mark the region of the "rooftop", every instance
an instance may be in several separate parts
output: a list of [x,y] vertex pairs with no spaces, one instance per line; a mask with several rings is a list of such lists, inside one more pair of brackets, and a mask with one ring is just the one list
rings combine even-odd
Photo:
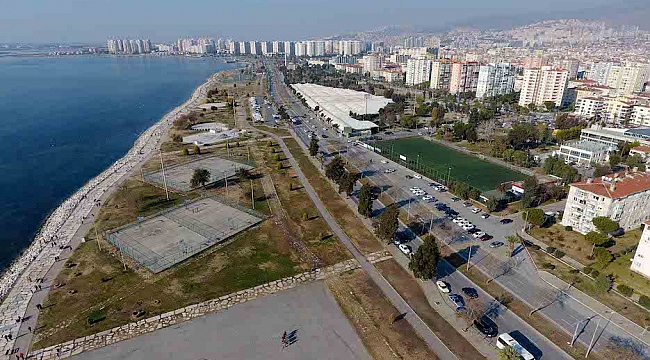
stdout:
[[580,140],[568,142],[562,145],[562,147],[569,147],[585,151],[596,152],[602,152],[610,150],[612,147],[599,142],[588,140]]
[[625,197],[637,193],[650,190],[650,173],[642,172],[625,171],[604,176],[591,180],[571,184],[571,186],[576,187],[582,190],[612,199]]

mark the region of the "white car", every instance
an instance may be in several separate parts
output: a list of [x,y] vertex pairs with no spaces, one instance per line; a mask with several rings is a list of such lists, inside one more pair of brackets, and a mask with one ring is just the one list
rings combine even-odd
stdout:
[[394,169],[386,169],[385,168],[384,173],[389,174],[395,171]]
[[411,247],[405,244],[399,244],[398,247],[401,252],[408,256],[412,253],[412,251]]
[[457,224],[461,222],[466,221],[464,218],[460,217],[457,217],[455,218],[451,221]]
[[418,187],[411,187],[409,190],[412,192],[419,190],[422,190]]
[[477,208],[473,208],[471,211],[472,213],[477,214],[481,212],[481,209]]
[[437,282],[436,280],[436,285],[442,293],[449,293],[450,291],[449,287],[448,286],[444,281],[438,280]]
[[466,231],[468,231],[473,229],[476,227],[472,224],[466,224],[468,225],[463,225],[462,228]]
[[486,233],[481,231],[477,232],[471,235],[475,238],[480,238],[485,235],[486,235]]
[[422,176],[421,175],[416,173],[416,174],[413,175],[414,178],[418,179],[422,179]]
[[432,196],[430,195],[426,195],[422,197],[422,200],[426,201],[430,201],[436,199]]
[[384,160],[381,160],[381,163],[384,164],[388,164],[388,161]]

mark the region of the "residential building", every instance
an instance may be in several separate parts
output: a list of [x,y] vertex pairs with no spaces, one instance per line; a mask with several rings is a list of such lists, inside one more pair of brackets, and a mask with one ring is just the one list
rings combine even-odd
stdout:
[[261,47],[260,42],[255,41],[251,41],[249,42],[250,54],[257,55],[261,55]]
[[272,50],[273,54],[279,54],[284,53],[284,42],[278,41],[273,41],[272,44]]
[[576,79],[577,75],[578,75],[579,67],[580,64],[578,60],[574,59],[559,59],[553,62],[554,67],[566,70],[568,71],[568,78],[571,79]]
[[273,54],[272,42],[268,41],[263,41],[260,43],[261,49],[261,54],[266,56],[271,54],[272,52]]
[[602,111],[604,106],[604,99],[601,97],[584,97],[577,99],[575,107],[574,114],[578,115],[586,119],[590,119],[601,116]]
[[587,139],[600,142],[604,144],[615,146],[622,142],[638,142],[642,145],[646,145],[650,146],[650,128],[603,128],[597,125],[591,125],[593,127],[582,129],[580,139]]
[[413,58],[417,57],[426,56],[427,56],[427,47],[410,47],[408,48],[402,48],[397,50],[397,54],[400,55],[407,55]]
[[650,278],[650,222],[644,222],[645,226],[638,244],[630,269],[635,272],[639,273],[647,278]]
[[608,96],[613,93],[613,88],[607,86],[599,85],[581,85],[576,87],[576,101],[582,98],[587,97],[595,97]]
[[435,89],[449,91],[450,82],[451,74],[452,62],[447,60],[440,60],[432,62],[432,65],[430,81],[430,88]]
[[650,126],[650,103],[645,105],[638,105],[633,107],[632,113],[629,122],[632,124],[644,126]]
[[560,149],[554,152],[554,155],[557,155],[567,162],[584,165],[587,165],[591,163],[599,163],[607,161],[609,157],[609,153],[616,150],[617,148],[611,145],[606,145],[599,142],[588,140],[578,140],[576,141],[567,142],[561,145]]
[[363,65],[363,72],[372,75],[373,72],[382,68],[383,64],[383,56],[379,54],[369,54],[371,55],[366,55],[362,57]]
[[372,76],[373,80],[383,81],[391,83],[401,82],[404,81],[404,76],[401,70],[395,69],[381,69],[373,71]]
[[[476,98],[490,97],[507,94],[513,92],[516,73],[515,71],[515,67],[508,63],[491,63],[491,64],[480,66],[479,71],[476,93]],[[432,71],[432,80],[433,78],[433,69]]]
[[547,65],[547,60],[542,56],[529,56],[531,57],[526,57],[523,62],[524,69],[525,68],[540,68]]
[[566,70],[545,66],[541,68],[534,68],[524,69],[523,80],[519,103],[520,106],[526,106],[531,103],[541,107],[547,101],[553,102],[558,107],[562,106],[562,103],[567,84],[568,76],[568,71]]
[[479,72],[480,68],[480,64],[476,62],[452,62],[449,90],[451,94],[470,92],[476,92],[477,90]]
[[411,86],[429,82],[431,75],[431,70],[433,61],[427,57],[422,57],[418,58],[412,58],[407,61],[406,76],[406,85],[411,85]]
[[638,63],[627,63],[622,65],[613,65],[610,70],[607,81],[604,85],[606,85],[616,89],[616,95],[632,95],[635,93],[641,92],[645,83],[650,77],[650,65]]
[[596,229],[592,222],[594,217],[605,216],[617,222],[625,230],[630,230],[638,227],[650,219],[650,173],[637,171],[625,171],[571,184],[561,225],[571,226],[574,230],[584,234]]
[[283,49],[285,54],[290,55],[295,55],[295,43],[291,41],[285,41],[284,44]]
[[637,155],[641,157],[646,163],[650,163],[650,146],[640,145],[630,149],[629,155],[632,156]]
[[242,54],[251,54],[251,52],[250,43],[248,42],[243,41],[239,42],[239,53]]

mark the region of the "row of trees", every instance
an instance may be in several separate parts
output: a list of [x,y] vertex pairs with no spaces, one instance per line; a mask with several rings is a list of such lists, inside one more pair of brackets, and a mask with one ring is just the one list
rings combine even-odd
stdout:
[[544,170],[546,174],[550,174],[561,178],[563,183],[567,184],[578,180],[580,176],[575,168],[565,163],[563,159],[558,156],[553,156],[546,159],[544,163]]

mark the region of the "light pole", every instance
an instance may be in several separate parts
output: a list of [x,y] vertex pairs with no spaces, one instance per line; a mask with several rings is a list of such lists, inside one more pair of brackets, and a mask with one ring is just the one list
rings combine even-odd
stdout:
[[447,184],[445,185],[449,186],[449,182],[451,170],[453,168],[449,167],[448,169]]

